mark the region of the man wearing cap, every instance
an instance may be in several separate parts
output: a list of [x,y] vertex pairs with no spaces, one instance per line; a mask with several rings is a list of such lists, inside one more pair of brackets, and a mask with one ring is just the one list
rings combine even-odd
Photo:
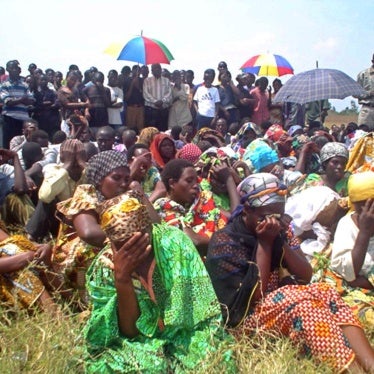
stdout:
[[22,135],[23,122],[30,119],[28,111],[28,106],[33,104],[35,100],[27,86],[20,77],[21,69],[17,60],[12,60],[7,62],[6,69],[9,75],[8,79],[0,86],[0,100],[3,104],[2,113],[4,122],[3,129],[3,142],[4,148],[9,148],[9,141],[15,136]]
[[372,59],[372,66],[360,72],[357,77],[357,81],[363,88],[366,92],[366,94],[358,97],[358,101],[361,106],[361,109],[358,118],[358,125],[366,124],[369,127],[370,131],[374,131],[374,53]]

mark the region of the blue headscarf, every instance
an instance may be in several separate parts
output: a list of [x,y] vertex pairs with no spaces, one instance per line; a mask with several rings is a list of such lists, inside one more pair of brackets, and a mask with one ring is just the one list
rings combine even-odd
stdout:
[[250,143],[246,149],[246,151],[243,156],[244,161],[250,160],[250,161],[254,168],[254,172],[259,172],[268,165],[273,164],[279,162],[279,157],[276,150],[271,148],[267,142],[262,139],[256,139]]

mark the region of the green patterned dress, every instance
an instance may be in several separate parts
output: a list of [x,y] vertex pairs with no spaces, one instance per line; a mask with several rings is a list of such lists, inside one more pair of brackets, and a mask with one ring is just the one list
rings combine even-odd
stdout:
[[84,332],[87,346],[86,370],[90,373],[111,373],[115,372],[128,373],[165,373],[169,372],[178,373],[203,371],[209,363],[209,355],[219,352],[223,372],[235,372],[235,367],[229,347],[232,339],[223,331],[222,324],[221,310],[208,275],[197,251],[188,237],[177,228],[161,224],[154,225],[152,234],[155,264],[152,279],[154,298],[148,293],[139,280],[134,278],[133,282],[139,303],[140,315],[137,321],[137,327],[140,333],[136,338],[128,339],[121,335],[118,325],[117,308],[117,297],[111,263],[110,249],[104,249],[92,265],[87,274],[87,286],[93,305],[93,311]]

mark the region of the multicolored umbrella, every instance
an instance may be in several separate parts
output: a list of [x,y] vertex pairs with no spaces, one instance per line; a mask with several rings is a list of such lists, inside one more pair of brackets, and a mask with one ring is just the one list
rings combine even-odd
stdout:
[[289,62],[283,57],[279,55],[269,54],[261,54],[252,57],[243,64],[240,69],[244,72],[248,72],[260,76],[277,76],[277,77],[289,74],[293,74],[293,68]]
[[340,70],[332,69],[314,69],[312,70],[300,73],[290,78],[280,89],[274,98],[274,102],[292,102],[302,104],[314,101],[328,99],[343,99],[349,96],[361,96],[365,94],[365,92],[361,86],[352,78]]
[[161,42],[155,39],[148,38],[141,35],[132,39],[125,44],[122,48],[118,49],[118,44],[113,44],[108,47],[104,52],[114,55],[117,51],[117,60],[123,60],[136,62],[140,64],[147,65],[157,63],[162,63],[169,64],[174,58],[171,53],[165,45]]

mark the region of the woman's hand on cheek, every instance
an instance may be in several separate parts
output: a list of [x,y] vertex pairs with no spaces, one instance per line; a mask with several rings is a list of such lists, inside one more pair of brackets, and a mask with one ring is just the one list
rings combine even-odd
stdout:
[[263,242],[268,244],[272,244],[277,236],[278,236],[281,230],[281,225],[278,219],[277,219],[273,217],[265,217],[262,221],[258,223],[255,230],[256,232],[257,237],[260,242]]
[[138,268],[151,252],[151,247],[149,238],[149,234],[144,234],[137,231],[131,238],[122,245],[118,250],[112,242],[113,254],[113,258],[115,277],[116,281],[127,281],[131,280],[131,276],[134,271]]

